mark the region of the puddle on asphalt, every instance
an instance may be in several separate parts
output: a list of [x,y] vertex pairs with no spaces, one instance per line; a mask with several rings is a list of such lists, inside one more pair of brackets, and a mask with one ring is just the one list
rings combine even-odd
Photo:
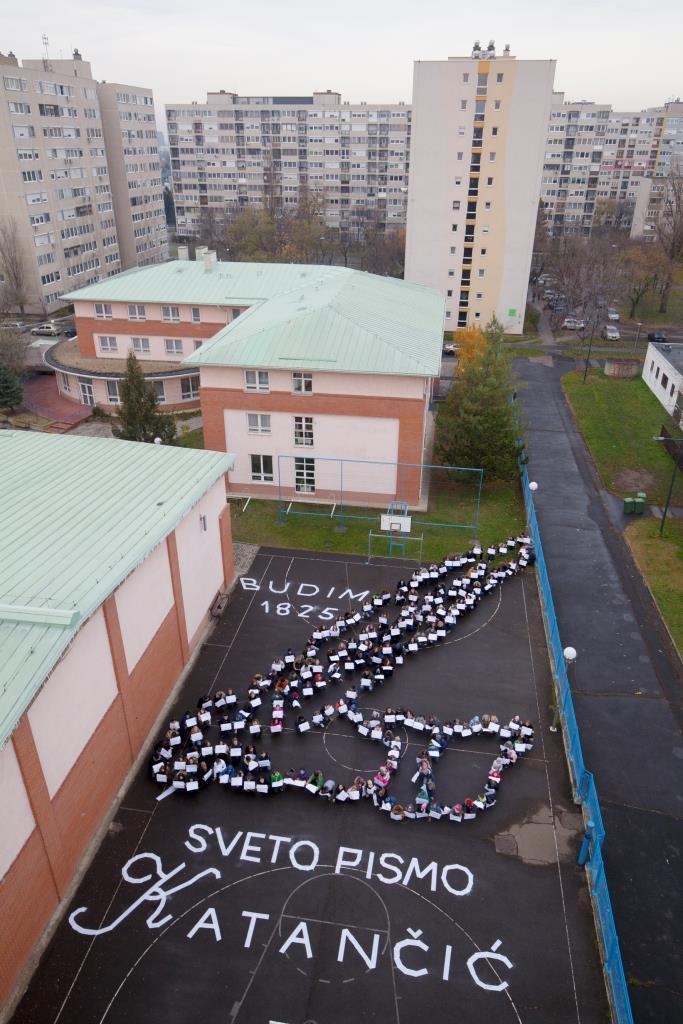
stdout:
[[583,821],[580,812],[560,807],[556,808],[554,822],[548,808],[541,806],[521,823],[510,827],[506,832],[497,834],[494,839],[496,852],[505,855],[519,857],[524,863],[545,866],[555,864],[558,855],[561,861],[575,861],[577,839],[583,832]]

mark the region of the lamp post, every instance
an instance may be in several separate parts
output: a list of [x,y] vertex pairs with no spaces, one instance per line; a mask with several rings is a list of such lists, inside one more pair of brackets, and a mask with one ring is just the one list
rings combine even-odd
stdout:
[[591,331],[588,350],[585,362],[583,377],[583,383],[585,384],[589,367],[595,330],[597,325],[597,316],[595,316],[591,322]]
[[[673,458],[673,470],[659,528],[659,535],[663,536],[665,522],[674,488],[678,466],[677,460]],[[677,438],[662,436],[654,436],[653,440],[661,442],[667,441],[680,444],[683,444],[683,438]]]
[[[571,685],[572,674],[572,670],[577,658],[577,652],[575,648],[569,646],[563,649],[563,656],[569,680]],[[556,733],[559,727],[561,712],[560,703],[556,701],[553,716],[553,720],[550,726],[550,731]]]
[[636,337],[634,343],[634,351],[636,351],[639,339],[641,329],[643,325],[642,322],[638,322],[637,325],[637,330]]

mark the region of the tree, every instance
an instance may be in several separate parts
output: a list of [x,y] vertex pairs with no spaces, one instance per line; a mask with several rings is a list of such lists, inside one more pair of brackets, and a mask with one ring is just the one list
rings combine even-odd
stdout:
[[435,447],[436,458],[441,464],[481,467],[489,479],[514,479],[518,472],[519,459],[523,452],[511,373],[510,360],[503,347],[501,325],[493,320],[486,328],[486,343],[465,366],[462,375],[451,389],[437,416]]
[[22,386],[20,380],[13,374],[4,365],[0,364],[0,408],[8,409],[12,412],[17,406],[21,404],[23,392]]
[[461,378],[467,366],[479,356],[488,343],[486,336],[479,328],[471,326],[458,331],[456,336],[457,340],[457,363],[454,375]]
[[666,264],[661,288],[659,313],[667,313],[668,301],[677,264],[683,255],[683,173],[673,169],[666,179],[664,197],[655,225],[656,237]]
[[176,227],[176,219],[175,208],[172,189],[168,185],[164,185],[163,191],[164,207],[166,222],[167,226],[172,227]]
[[594,330],[601,319],[606,306],[619,303],[624,294],[624,272],[620,256],[623,238],[612,234],[596,237],[567,236],[555,240],[549,264],[557,289],[565,299],[566,308],[550,318],[557,325],[569,314],[579,315],[585,320],[589,330]]
[[121,403],[119,414],[120,427],[113,430],[114,437],[126,440],[153,443],[158,436],[163,444],[173,444],[177,432],[173,418],[158,411],[158,402],[154,388],[150,383],[146,382],[135,354],[131,351],[128,355],[126,365],[126,373],[120,385]]
[[227,222],[225,230],[225,243],[232,260],[254,262],[270,262],[277,261],[279,254],[279,237],[275,218],[269,211],[249,207],[239,211]]
[[658,246],[637,241],[631,241],[620,254],[624,277],[624,292],[630,303],[629,318],[633,318],[642,299],[650,291],[655,289],[666,273],[666,261],[663,254]]
[[18,308],[22,315],[24,314],[29,290],[18,227],[15,217],[4,217],[0,223],[0,275],[4,280],[4,293],[3,304],[10,308]]
[[18,330],[2,329],[0,333],[0,363],[15,377],[20,377],[24,369],[26,357],[27,342],[26,337]]

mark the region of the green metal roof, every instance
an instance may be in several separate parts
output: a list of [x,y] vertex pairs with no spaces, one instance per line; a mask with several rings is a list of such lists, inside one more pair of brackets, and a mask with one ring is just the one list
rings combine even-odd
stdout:
[[34,432],[0,431],[0,748],[81,626],[112,592],[174,528],[207,491],[232,466],[234,457],[230,454],[80,436],[61,436]]
[[392,278],[373,275],[344,268],[325,268],[333,272],[294,287],[251,308],[184,361],[195,365],[314,369],[338,372],[438,376],[440,371],[444,298],[431,289]]
[[294,264],[218,263],[207,270],[202,261],[175,261],[128,271],[63,296],[67,300],[109,301],[244,306],[251,307],[185,361],[194,365],[318,369],[345,372],[438,376],[440,371],[444,298],[432,289],[393,278],[377,276],[345,268]]

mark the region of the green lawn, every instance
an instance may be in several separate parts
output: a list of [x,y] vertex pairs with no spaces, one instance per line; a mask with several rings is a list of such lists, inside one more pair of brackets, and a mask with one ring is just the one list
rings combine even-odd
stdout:
[[663,503],[671,477],[672,462],[660,443],[653,441],[653,436],[660,434],[662,424],[671,421],[666,412],[641,379],[623,380],[605,377],[601,370],[591,370],[584,385],[581,371],[573,371],[562,378],[563,387],[606,488],[619,495],[632,494],[640,489],[646,491],[649,501]]
[[[386,509],[373,510],[350,508],[347,513],[375,516],[371,519],[347,519],[345,532],[336,532],[336,522],[329,518],[330,507],[322,505],[321,510],[327,509],[327,516],[288,515],[283,526],[278,523],[278,502],[252,499],[244,513],[245,499],[236,499],[231,503],[234,540],[262,545],[367,555],[369,531],[379,532],[379,514]],[[515,482],[485,485],[482,495],[478,536],[483,545],[517,533],[524,527],[523,507],[519,485]],[[414,513],[414,518],[442,522],[471,521],[474,506],[474,491],[456,483],[433,488],[429,514]],[[424,535],[423,559],[429,561],[451,550],[458,550],[468,545],[475,533],[470,529],[419,526],[414,521],[411,535]],[[387,555],[387,545],[374,541],[373,555]],[[417,544],[407,545],[406,556],[417,558],[419,549]],[[315,506],[297,504],[299,510],[315,511]]]
[[177,445],[190,448],[204,448],[203,433],[203,428],[199,428],[181,434],[179,433],[176,440]]
[[669,515],[665,524],[664,537],[659,536],[659,521],[652,518],[640,519],[627,526],[625,534],[637,564],[649,584],[661,613],[669,629],[679,653],[683,654],[683,522]]
[[[640,321],[648,328],[653,325],[679,325],[683,323],[683,286],[679,283],[672,287],[669,297],[667,313],[662,314],[658,312],[660,300],[659,294],[647,293],[639,303],[633,321],[636,322]],[[622,319],[627,320],[630,309],[630,303],[624,303],[621,309]]]

